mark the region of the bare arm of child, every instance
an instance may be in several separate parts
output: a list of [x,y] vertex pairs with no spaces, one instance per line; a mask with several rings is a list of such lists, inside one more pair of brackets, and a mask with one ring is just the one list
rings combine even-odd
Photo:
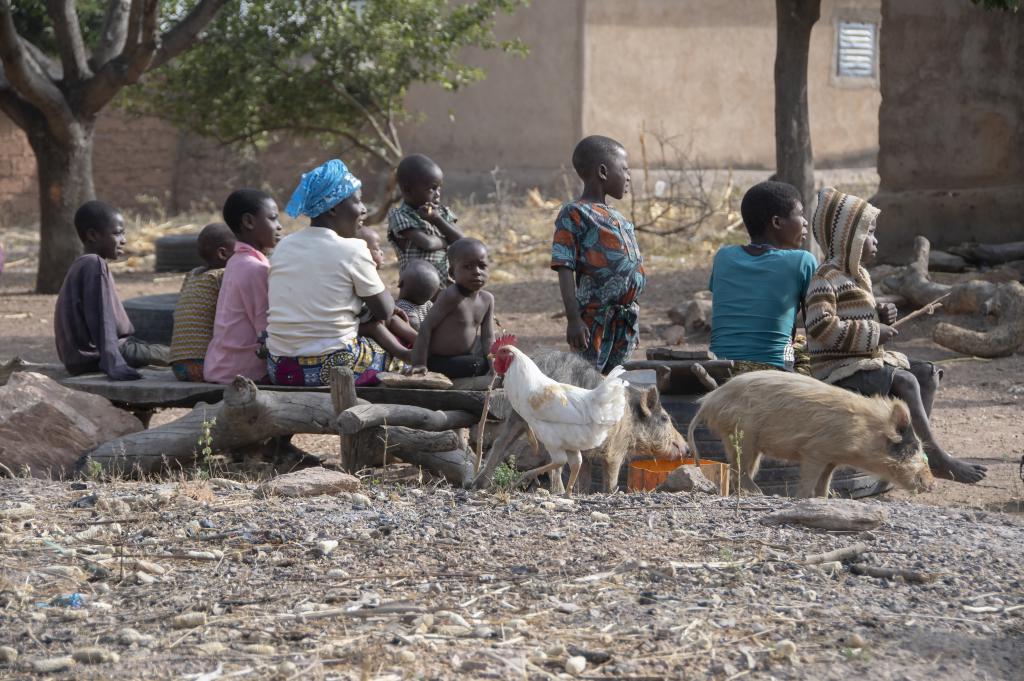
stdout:
[[586,349],[590,345],[589,331],[582,322],[576,296],[575,272],[567,267],[558,267],[558,274],[560,291],[567,319],[567,327],[566,338],[567,342],[574,350],[581,351]]
[[421,206],[417,211],[421,217],[429,222],[436,227],[442,234],[447,246],[464,237],[459,229],[445,219],[435,205],[427,203]]
[[410,228],[405,230],[401,233],[401,237],[406,239],[409,243],[424,251],[434,251],[443,249],[447,247],[445,239],[428,233],[419,229],[414,229]]
[[485,313],[481,323],[480,331],[481,347],[481,356],[486,360],[494,339],[493,315],[494,305],[494,299],[493,295],[486,291],[482,291],[479,295],[485,300],[487,305]]
[[448,315],[452,313],[462,300],[461,295],[451,286],[443,290],[426,316],[419,329],[412,353],[412,364],[411,373],[416,374],[427,373],[427,361],[434,332],[439,328]]
[[374,320],[386,320],[391,318],[395,310],[395,305],[394,300],[389,292],[386,290],[378,294],[371,296],[362,299]]
[[375,321],[363,323],[359,325],[359,335],[373,339],[389,354],[405,362],[411,361],[411,350],[402,343],[388,328],[382,321]]
[[393,315],[388,321],[386,325],[388,330],[407,347],[411,347],[415,342],[418,332],[410,324],[406,315],[397,306]]

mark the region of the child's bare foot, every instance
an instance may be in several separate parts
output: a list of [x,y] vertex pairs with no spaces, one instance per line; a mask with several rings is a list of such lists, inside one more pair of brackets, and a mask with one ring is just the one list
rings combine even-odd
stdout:
[[941,451],[932,450],[927,453],[932,474],[937,477],[967,484],[975,484],[986,477],[987,469],[984,465],[971,464],[951,456]]

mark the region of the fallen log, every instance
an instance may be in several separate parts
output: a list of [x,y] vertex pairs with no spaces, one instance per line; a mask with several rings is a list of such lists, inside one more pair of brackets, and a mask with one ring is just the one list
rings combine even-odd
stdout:
[[931,250],[928,265],[930,271],[957,273],[964,272],[968,265],[966,260],[962,257],[954,254],[939,250]]
[[626,362],[623,367],[629,371],[651,369],[657,371],[657,387],[662,394],[697,394],[706,392],[707,388],[694,373],[692,367],[696,364],[701,365],[711,377],[720,383],[728,379],[731,375],[731,370],[734,365],[731,360],[637,360]]
[[990,244],[966,242],[949,249],[950,253],[961,257],[970,262],[987,265],[997,265],[1017,260],[1024,260],[1024,241],[999,244]]
[[948,285],[935,282],[930,279],[928,268],[930,249],[930,244],[924,236],[917,236],[914,242],[914,257],[908,265],[895,271],[881,280],[882,288],[903,298],[915,309],[925,307],[937,299],[944,299],[943,306],[945,311],[952,314],[970,314],[987,312],[988,302],[994,294],[996,286],[990,282],[981,280],[973,280],[953,285]]
[[355,474],[363,470],[382,467],[398,461],[422,467],[444,478],[453,485],[464,486],[474,476],[474,467],[464,435],[465,431],[426,432],[403,427],[373,426],[348,437],[352,443],[351,454],[344,459],[343,466],[347,472]]
[[345,435],[352,435],[366,429],[378,426],[402,426],[419,430],[440,431],[469,427],[476,423],[478,415],[464,411],[440,411],[405,405],[377,404],[351,406],[337,418],[338,430]]
[[1024,344],[1024,286],[1016,282],[1011,282],[1000,285],[997,289],[991,311],[998,319],[998,325],[987,331],[974,331],[943,322],[937,325],[933,334],[933,339],[937,344],[963,354],[988,358],[1009,356]]
[[913,305],[915,309],[922,307],[932,301],[949,293],[951,286],[934,282],[929,277],[928,270],[930,247],[929,241],[924,236],[917,236],[914,241],[914,256],[908,265],[892,273],[883,279],[883,285],[893,293],[900,295]]
[[79,471],[92,464],[98,463],[104,472],[113,474],[158,472],[163,469],[193,464],[201,447],[197,444],[205,422],[213,422],[210,433],[214,450],[229,450],[263,442],[271,438],[299,433],[326,434],[335,432],[333,408],[330,395],[322,393],[260,391],[251,380],[238,376],[224,391],[223,401],[215,404],[200,403],[184,416],[164,426],[120,437],[102,444],[83,455],[78,464]]

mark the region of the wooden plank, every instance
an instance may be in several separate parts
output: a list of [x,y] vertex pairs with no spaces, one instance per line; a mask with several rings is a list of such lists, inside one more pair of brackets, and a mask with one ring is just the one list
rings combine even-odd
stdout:
[[[200,402],[213,403],[221,400],[226,385],[177,381],[169,369],[142,369],[143,379],[138,381],[114,381],[102,374],[87,374],[59,379],[60,383],[66,387],[102,396],[117,404],[135,408],[193,407]],[[372,403],[401,404],[432,409],[467,411],[479,415],[483,408],[485,391],[465,390],[430,390],[374,386],[356,388],[358,397]],[[259,390],[272,392],[330,393],[330,386],[309,387],[261,385]],[[496,396],[502,392],[497,389]],[[492,406],[491,413],[496,413]]]
[[652,369],[659,371],[658,384],[659,391],[663,394],[697,394],[706,392],[706,388],[701,383],[691,369],[694,364],[699,364],[705,368],[708,373],[720,383],[728,378],[733,364],[731,360],[639,360],[628,362],[623,366],[628,370]]
[[646,358],[649,360],[713,360],[717,359],[715,355],[706,349],[698,350],[687,350],[665,347],[653,347],[646,350]]

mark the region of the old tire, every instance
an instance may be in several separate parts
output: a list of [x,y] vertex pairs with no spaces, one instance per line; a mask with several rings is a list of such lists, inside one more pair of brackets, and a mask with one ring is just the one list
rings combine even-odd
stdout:
[[178,300],[178,293],[170,293],[137,297],[125,301],[124,306],[129,318],[135,329],[134,336],[147,342],[170,345],[173,328],[173,313]]
[[[841,467],[836,470],[831,481],[831,492],[836,496],[848,498],[860,498],[881,493],[893,488],[891,484],[871,474],[848,467]],[[765,495],[794,496],[799,479],[799,466],[789,462],[764,457],[755,481]],[[661,395],[661,403],[673,420],[678,430],[685,435],[691,421],[700,406],[696,402],[700,395]],[[702,424],[695,430],[695,443],[703,459],[726,461],[723,443]]]
[[160,272],[186,272],[204,264],[199,256],[197,244],[198,234],[181,234],[161,237],[155,241],[155,271]]

